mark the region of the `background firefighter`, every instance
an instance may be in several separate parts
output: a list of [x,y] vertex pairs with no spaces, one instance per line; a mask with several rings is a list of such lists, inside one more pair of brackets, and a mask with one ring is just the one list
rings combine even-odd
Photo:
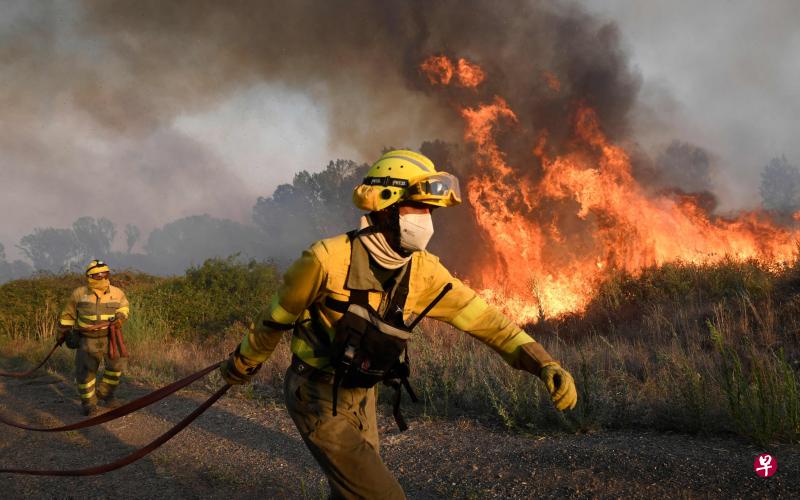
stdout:
[[541,376],[558,410],[573,409],[578,398],[573,379],[538,343],[446,270],[436,257],[424,250],[433,232],[431,209],[456,205],[462,201],[457,178],[444,172],[437,172],[430,159],[411,150],[388,151],[372,166],[362,184],[356,187],[352,198],[357,207],[370,212],[361,219],[359,231],[315,242],[288,270],[264,317],[245,337],[227,362],[221,366],[221,374],[229,384],[247,383],[278,344],[283,331],[294,329],[291,345],[293,357],[284,386],[287,408],[306,444],[326,474],[334,498],[405,498],[401,487],[380,458],[376,416],[376,388],[341,387],[334,403],[332,387],[341,363],[338,329],[357,296],[366,297],[369,305],[383,321],[403,329],[411,314],[419,314],[450,282],[454,287],[430,311],[428,316],[454,325],[492,348],[512,366]]
[[[98,413],[97,404],[98,399],[103,400],[107,406],[115,406],[114,393],[119,384],[121,376],[127,366],[128,358],[121,334],[121,325],[129,318],[129,303],[124,292],[119,288],[111,285],[109,279],[110,269],[103,261],[93,260],[86,268],[87,285],[76,288],[71,295],[60,316],[59,327],[61,334],[67,336],[69,345],[71,336],[76,348],[75,366],[76,380],[84,414],[90,416]],[[101,362],[105,363],[101,381],[96,383],[97,372]]]

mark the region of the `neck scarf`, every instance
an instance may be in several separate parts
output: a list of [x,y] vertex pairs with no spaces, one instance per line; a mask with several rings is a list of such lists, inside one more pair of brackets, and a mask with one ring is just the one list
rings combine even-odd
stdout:
[[110,284],[110,280],[107,278],[98,280],[90,278],[88,278],[88,284],[89,288],[98,292],[103,293],[109,288]]
[[[383,234],[376,232],[359,235],[359,239],[375,261],[382,267],[386,269],[398,269],[407,263],[412,257],[404,257],[399,254],[391,247]],[[360,229],[364,229],[372,225],[367,215],[361,217],[360,225]]]

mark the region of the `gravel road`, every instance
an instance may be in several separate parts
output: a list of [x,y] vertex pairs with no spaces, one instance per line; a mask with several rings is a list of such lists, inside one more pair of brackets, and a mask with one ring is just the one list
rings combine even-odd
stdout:
[[[766,450],[777,459],[779,471],[770,478],[758,478],[753,470],[754,456],[763,451],[739,439],[702,437],[631,430],[574,435],[533,435],[508,432],[470,420],[412,420],[410,431],[399,433],[388,413],[382,416],[382,454],[411,498],[658,498],[800,498],[800,446],[781,445]],[[80,478],[42,477],[0,474],[0,490],[3,498],[325,498],[328,492],[324,480],[281,404],[226,396],[182,433],[145,458],[125,468],[100,476]],[[113,461],[144,445],[172,426],[206,398],[209,393],[185,391],[134,414],[90,429],[57,434],[28,432],[0,425],[0,467],[25,467],[39,469],[83,468]],[[3,415],[23,422],[52,426],[82,419],[74,386],[59,376],[47,374],[28,380],[0,379],[0,402]],[[126,384],[121,394],[128,399],[143,395],[153,388]]]

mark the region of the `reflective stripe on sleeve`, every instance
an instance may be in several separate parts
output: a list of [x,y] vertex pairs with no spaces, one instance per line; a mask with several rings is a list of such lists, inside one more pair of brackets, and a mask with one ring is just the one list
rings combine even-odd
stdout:
[[65,319],[60,319],[59,323],[64,326],[72,326],[75,324],[75,320],[73,319],[69,319],[63,318]]
[[291,313],[285,309],[279,304],[276,296],[272,303],[270,313],[270,317],[274,322],[288,325],[293,323],[297,320],[298,315]]
[[504,358],[511,356],[519,347],[525,344],[536,342],[534,339],[522,330],[517,327],[516,326],[517,330],[512,339],[503,344],[504,351],[508,354],[503,354]]
[[461,330],[466,330],[474,324],[475,320],[489,308],[489,306],[480,296],[476,295],[450,322],[453,326]]
[[268,358],[271,353],[261,354],[256,351],[250,344],[249,339],[250,335],[245,335],[244,339],[240,345],[240,354],[247,359],[257,363],[263,363]]

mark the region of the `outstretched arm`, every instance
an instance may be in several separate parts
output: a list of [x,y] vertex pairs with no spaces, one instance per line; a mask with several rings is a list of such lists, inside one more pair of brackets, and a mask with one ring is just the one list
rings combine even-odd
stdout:
[[221,366],[221,374],[228,384],[240,384],[248,382],[261,366],[270,356],[279,342],[284,331],[291,330],[296,320],[315,299],[325,278],[325,271],[315,252],[320,252],[320,248],[314,248],[304,251],[301,257],[292,264],[285,274],[283,283],[273,297],[271,304],[255,323],[226,363]]
[[476,338],[500,354],[506,362],[515,368],[527,371],[541,378],[549,391],[557,410],[573,409],[577,401],[577,394],[572,376],[537,342],[496,308],[488,304],[471,289],[459,280],[455,278],[437,261],[428,274],[428,285],[420,295],[415,308],[423,309],[447,283],[453,283],[453,289],[430,311],[429,316],[446,322]]

